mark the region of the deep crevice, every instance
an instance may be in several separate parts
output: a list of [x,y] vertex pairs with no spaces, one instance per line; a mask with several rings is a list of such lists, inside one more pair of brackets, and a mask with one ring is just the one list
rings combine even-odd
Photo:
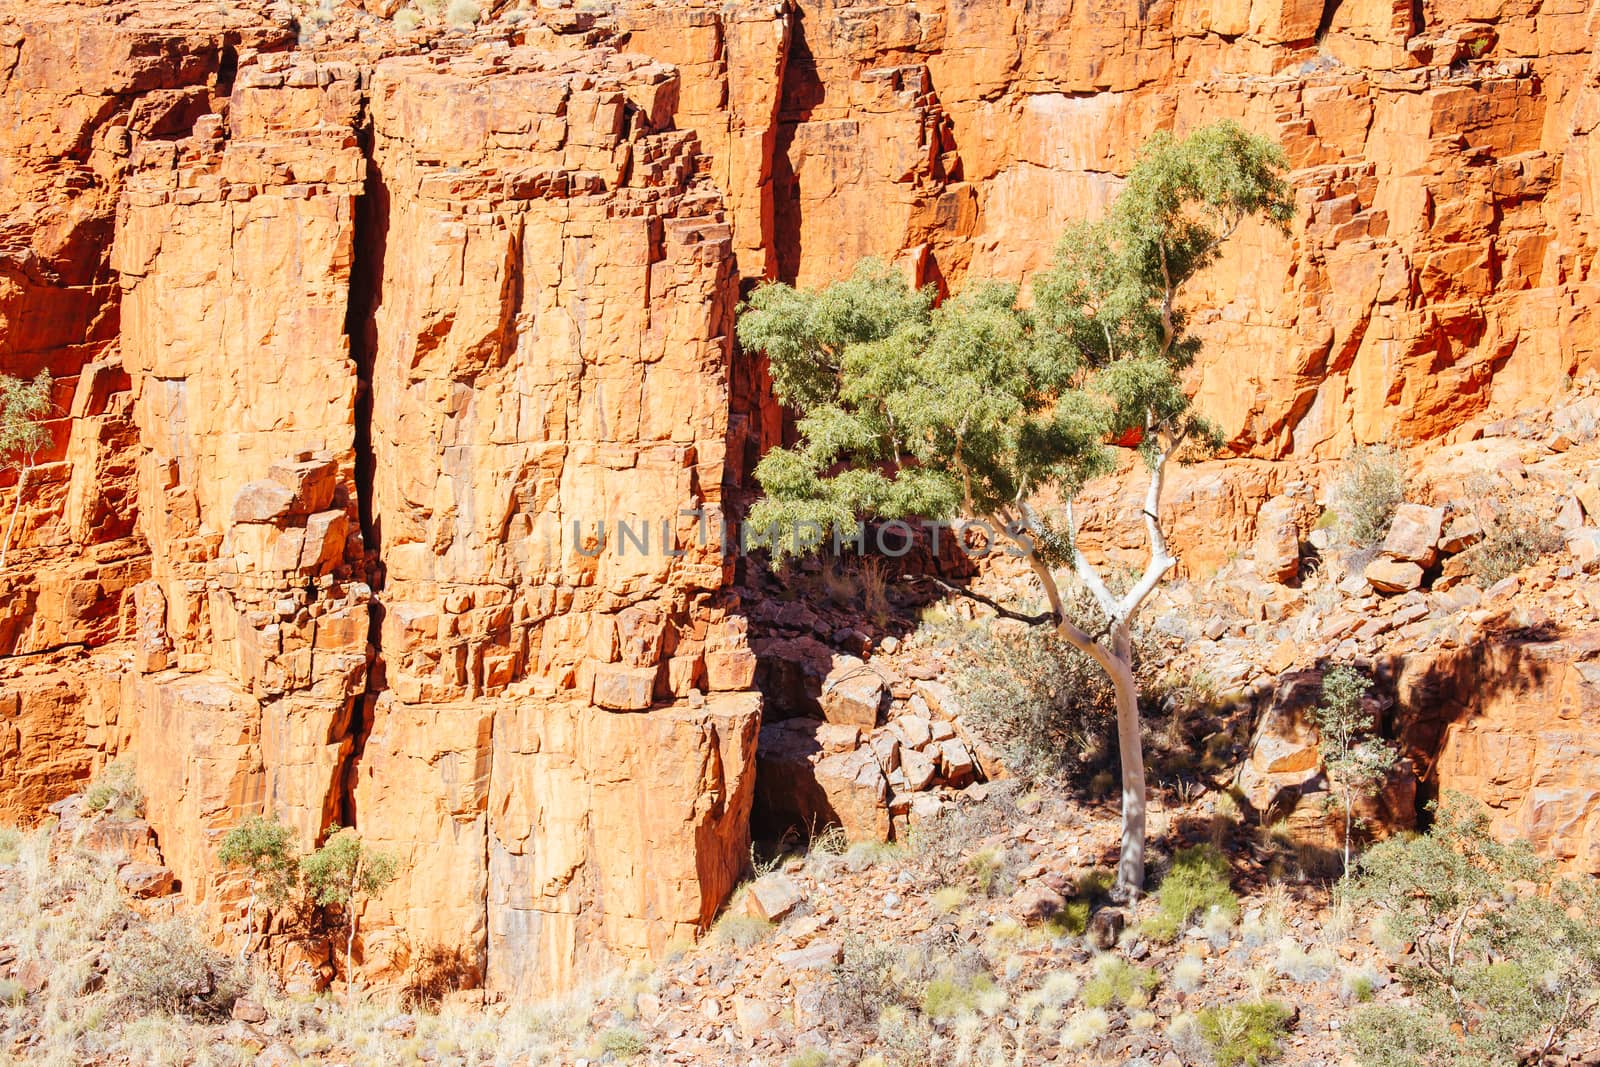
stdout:
[[369,663],[364,692],[359,696],[350,727],[352,747],[340,787],[339,816],[343,825],[357,825],[355,794],[356,777],[372,723],[372,710],[378,696],[386,686],[381,651],[382,611],[379,594],[384,582],[381,558],[381,523],[373,507],[375,460],[372,437],[374,366],[377,346],[375,314],[381,303],[389,217],[389,197],[374,155],[371,119],[368,113],[355,131],[367,167],[363,191],[354,206],[352,256],[345,329],[357,377],[353,426],[354,477],[358,515],[364,549],[365,578],[372,592],[368,624]]
[[1343,0],[1324,0],[1323,9],[1314,39],[1319,45],[1323,42],[1330,31],[1335,17]]

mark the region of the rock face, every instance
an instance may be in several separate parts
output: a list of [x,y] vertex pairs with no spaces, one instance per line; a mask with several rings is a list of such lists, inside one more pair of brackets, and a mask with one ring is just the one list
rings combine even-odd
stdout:
[[[1287,233],[1248,228],[1192,298],[1207,350],[1193,383],[1242,462],[1174,476],[1175,540],[1250,543],[1273,576],[1292,575],[1306,521],[1294,465],[1333,457],[1354,440],[1452,438],[1600,361],[1594,317],[1600,72],[1592,4],[1306,5],[1302,4],[842,1],[588,4],[434,41],[427,52],[395,39],[376,0],[303,45],[276,9],[159,0],[0,2],[0,198],[0,370],[56,377],[53,442],[30,477],[0,597],[0,817],[32,819],[113,755],[134,759],[163,857],[188,895],[229,919],[240,888],[214,868],[216,837],[246,813],[272,810],[308,844],[336,820],[400,855],[406,874],[369,909],[360,953],[369,972],[398,974],[438,943],[459,949],[487,984],[518,993],[573,983],[614,956],[644,956],[710,921],[744,866],[762,708],[731,556],[713,533],[760,449],[783,431],[759,364],[735,351],[731,327],[741,285],[766,277],[820,283],[869,253],[895,261],[920,285],[1036,270],[1062,224],[1105,205],[1147,133],[1230,116],[1286,144],[1300,207]],[[984,756],[946,734],[828,754],[819,728],[765,745],[817,794],[770,799],[842,806],[863,837],[889,834],[894,796],[973,775]],[[1502,730],[1434,731],[1439,775],[1498,796],[1576,854],[1593,847],[1570,742],[1554,745],[1514,788],[1474,772],[1470,745],[1537,726],[1519,711]],[[796,654],[788,710],[872,728],[886,695],[872,679],[824,689],[831,665]]]
[[1406,662],[1398,682],[1400,704],[1396,718],[1403,738],[1417,752],[1438,754],[1424,783],[1436,791],[1457,790],[1479,798],[1489,806],[1498,833],[1532,842],[1577,870],[1600,875],[1600,786],[1594,774],[1600,741],[1600,633],[1592,630],[1559,636],[1514,633],[1467,648],[1413,657]]

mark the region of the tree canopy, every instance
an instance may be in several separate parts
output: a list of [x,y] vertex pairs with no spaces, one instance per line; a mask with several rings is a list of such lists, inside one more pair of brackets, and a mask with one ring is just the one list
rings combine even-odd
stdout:
[[1291,210],[1280,149],[1226,121],[1179,140],[1160,133],[1149,143],[1106,217],[1068,228],[1047,271],[1035,279],[1031,307],[1019,306],[1017,284],[982,280],[936,306],[933,290],[914,291],[882,262],[863,261],[849,278],[812,293],[773,283],[755,290],[737,323],[740,343],[769,357],[776,395],[799,416],[797,446],[769,451],[755,472],[765,493],[748,522],[757,529],[808,522],[836,528],[861,518],[985,516],[1024,503],[1031,494],[1050,485],[1069,497],[1088,480],[1115,468],[1109,442],[1130,433],[1142,436],[1147,462],[1157,462],[1162,444],[1177,440],[1199,453],[1218,444],[1215,429],[1193,413],[1179,375],[1200,349],[1175,298],[1185,282],[1216,259],[1221,245],[1245,218],[1258,214],[1282,225]]

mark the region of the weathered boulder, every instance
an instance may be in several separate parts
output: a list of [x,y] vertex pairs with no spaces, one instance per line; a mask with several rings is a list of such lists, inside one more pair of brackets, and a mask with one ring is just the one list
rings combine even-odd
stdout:
[[874,668],[853,657],[836,657],[834,667],[823,683],[820,703],[824,716],[829,722],[858,725],[869,729],[875,726],[888,691],[887,683],[881,674]]
[[1401,593],[1420,588],[1424,575],[1423,567],[1414,562],[1385,558],[1376,559],[1369,563],[1362,573],[1362,577],[1378,592],[1388,594]]
[[1414,563],[1425,569],[1435,563],[1444,517],[1443,509],[1412,503],[1401,503],[1397,509],[1381,547],[1381,554],[1391,560]]

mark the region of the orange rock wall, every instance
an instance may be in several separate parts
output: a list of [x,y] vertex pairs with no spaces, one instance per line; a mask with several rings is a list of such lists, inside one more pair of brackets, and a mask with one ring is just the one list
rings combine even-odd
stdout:
[[[249,810],[274,810],[307,842],[337,820],[401,855],[406,875],[367,911],[363,955],[373,972],[399,973],[435,945],[458,949],[492,987],[526,993],[574,982],[615,956],[647,956],[709,921],[744,866],[759,708],[731,560],[696,537],[747,489],[740,479],[782,425],[759,365],[735,352],[731,327],[741,288],[771,276],[816,285],[877,254],[940,286],[1038,270],[1061,226],[1108,203],[1148,133],[1231,116],[1286,144],[1301,205],[1288,234],[1247,229],[1191,296],[1208,346],[1193,384],[1246,463],[1183,472],[1168,498],[1181,544],[1253,536],[1257,504],[1355,440],[1441,439],[1600,365],[1591,310],[1600,174],[1600,66],[1591,45],[1600,6],[1585,0],[1385,3],[1248,0],[704,4],[642,0],[561,12],[418,49],[356,21],[344,44],[297,49],[295,31],[264,11],[153,0],[2,2],[0,11],[0,296],[0,370],[57,376],[55,443],[33,475],[0,597],[0,815],[30,818],[116,754],[136,760],[166,861],[221,923],[237,888],[213,864],[216,836]],[[654,552],[617,552],[617,520],[649,526]],[[1087,531],[1114,548],[1116,520]]]

